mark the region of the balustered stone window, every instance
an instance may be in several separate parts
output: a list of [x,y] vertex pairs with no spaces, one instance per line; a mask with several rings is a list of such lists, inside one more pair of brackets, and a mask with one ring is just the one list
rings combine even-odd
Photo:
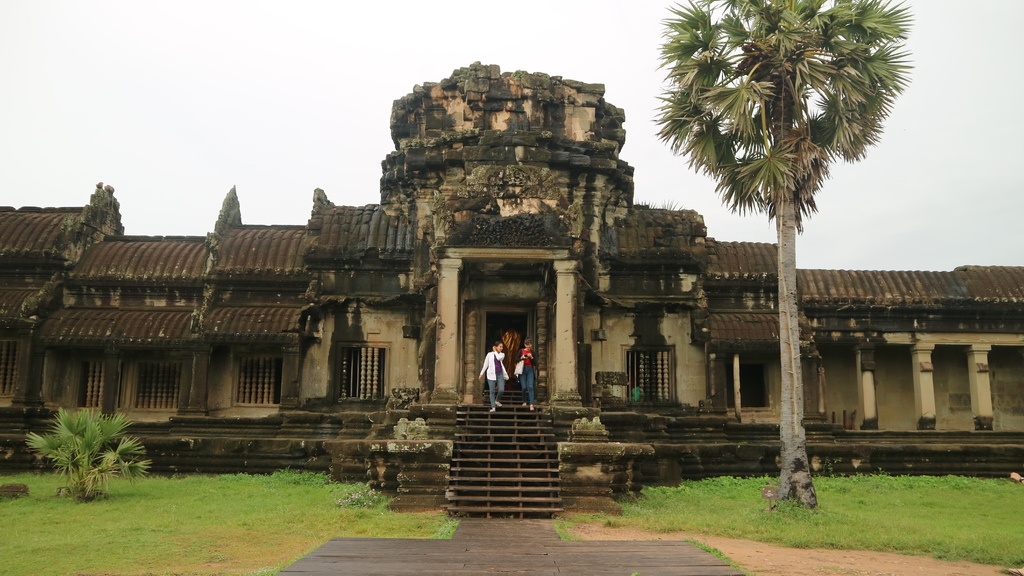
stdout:
[[182,363],[178,361],[141,361],[134,365],[135,379],[135,398],[134,407],[140,409],[165,410],[175,410],[178,406],[182,369]]
[[0,396],[12,396],[18,376],[18,345],[17,341],[0,340]]
[[249,357],[241,357],[235,399],[235,404],[266,405],[280,404],[281,394],[283,358],[278,356],[251,356]]
[[370,400],[383,399],[385,395],[385,367],[386,349],[382,347],[362,346],[348,346],[340,348],[339,399],[362,400]]
[[101,360],[88,360],[81,362],[80,382],[79,389],[79,399],[78,406],[86,408],[99,408],[102,404],[105,371],[104,362]]
[[675,401],[674,371],[673,360],[673,348],[635,348],[626,351],[626,368],[628,388],[627,397],[627,402],[667,403]]

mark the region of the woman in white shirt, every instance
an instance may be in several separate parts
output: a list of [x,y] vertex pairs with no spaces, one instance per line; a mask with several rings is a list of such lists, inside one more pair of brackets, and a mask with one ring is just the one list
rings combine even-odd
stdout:
[[489,390],[491,408],[489,412],[495,412],[496,408],[501,406],[500,399],[504,391],[504,385],[508,375],[503,364],[505,355],[503,351],[505,345],[499,340],[492,345],[492,351],[488,353],[485,357],[479,379],[482,380],[486,377]]

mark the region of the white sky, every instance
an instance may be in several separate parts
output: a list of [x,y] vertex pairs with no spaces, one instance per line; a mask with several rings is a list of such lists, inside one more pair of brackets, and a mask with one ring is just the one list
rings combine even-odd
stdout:
[[[638,0],[470,2],[390,1],[365,2],[145,1],[89,1],[0,0],[0,182],[0,206],[83,206],[99,180],[115,187],[127,235],[202,235],[212,230],[225,194],[236,184],[246,224],[304,224],[309,215],[313,188],[322,187],[336,205],[379,203],[380,162],[393,148],[389,130],[390,104],[424,82],[436,82],[474,61],[499,65],[503,71],[525,70],[606,85],[606,101],[626,110],[627,142],[620,157],[635,167],[636,201],[694,209],[705,216],[709,236],[732,241],[774,241],[774,230],[763,215],[740,217],[721,208],[712,182],[694,173],[656,138],[654,119],[664,75],[658,68],[663,20],[673,2]],[[818,196],[819,209],[797,243],[800,268],[950,270],[959,265],[1024,265],[1024,191],[1020,105],[1024,78],[1015,65],[1024,5],[1020,0],[910,0],[916,23],[909,44],[915,66],[911,84],[890,117],[883,142],[858,164],[834,166],[832,178]]]

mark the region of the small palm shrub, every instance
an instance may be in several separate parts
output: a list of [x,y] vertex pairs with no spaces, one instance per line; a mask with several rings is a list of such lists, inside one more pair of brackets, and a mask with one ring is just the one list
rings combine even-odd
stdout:
[[132,422],[122,414],[103,414],[88,410],[71,412],[61,408],[54,418],[49,434],[41,435],[30,433],[26,436],[29,447],[39,454],[51,460],[55,469],[67,482],[67,494],[79,500],[89,501],[104,493],[111,478],[118,475],[132,482],[147,474],[151,461],[138,459],[145,451],[139,439],[123,435],[124,431]]

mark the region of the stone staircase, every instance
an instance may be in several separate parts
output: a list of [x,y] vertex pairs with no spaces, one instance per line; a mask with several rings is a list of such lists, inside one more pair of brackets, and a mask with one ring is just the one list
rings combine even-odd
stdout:
[[554,436],[550,431],[550,416],[519,406],[505,406],[492,413],[486,405],[459,406],[457,414],[458,429],[455,438],[447,496],[449,513],[453,515],[488,517],[546,518],[563,511],[559,490],[559,461]]

